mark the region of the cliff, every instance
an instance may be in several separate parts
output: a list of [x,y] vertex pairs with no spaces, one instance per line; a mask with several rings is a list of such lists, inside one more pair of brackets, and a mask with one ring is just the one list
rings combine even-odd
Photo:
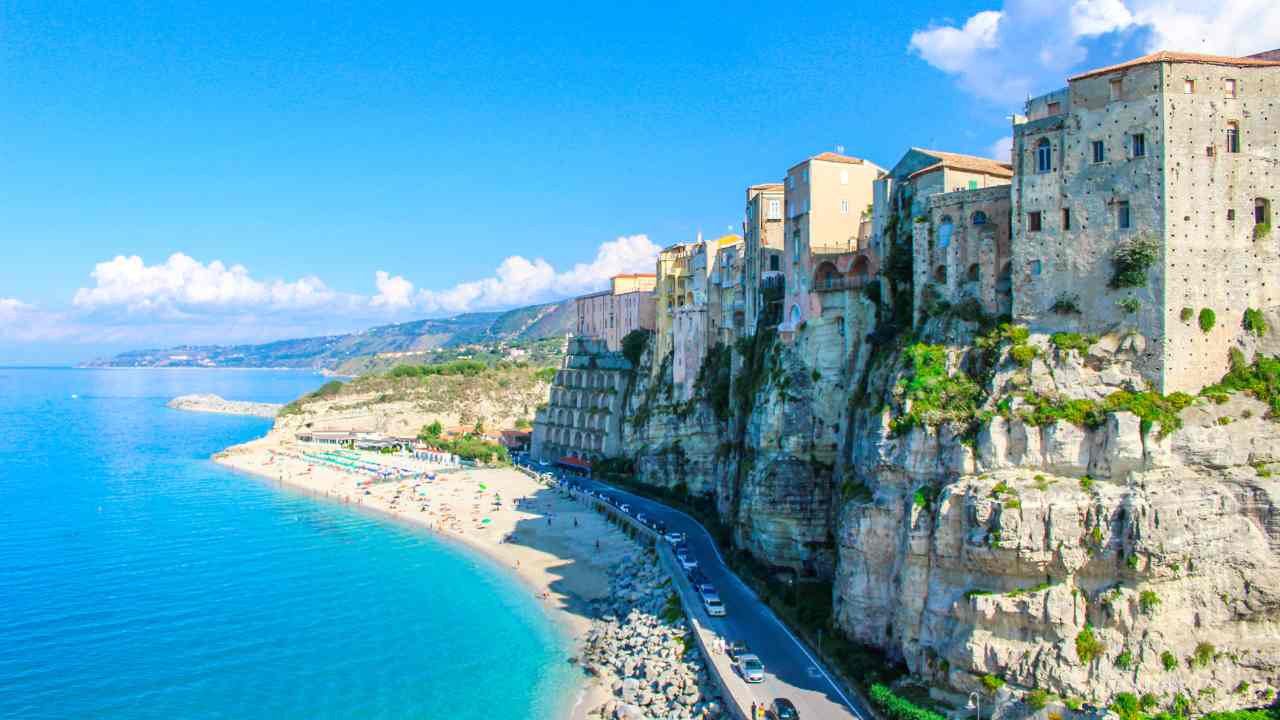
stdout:
[[[812,319],[784,343],[767,330],[710,354],[691,401],[674,402],[667,361],[645,354],[630,395],[622,448],[634,464],[637,482],[707,500],[731,533],[732,545],[768,570],[831,584],[829,627],[901,661],[942,700],[977,689],[1006,705],[1036,690],[1106,705],[1122,693],[1144,696],[1159,709],[1181,704],[1203,711],[1260,705],[1280,686],[1280,483],[1270,473],[1280,461],[1280,432],[1270,405],[1245,393],[1217,389],[1199,397],[1146,392],[1135,367],[1146,348],[1141,336],[1123,331],[1097,338],[1032,336],[1023,329],[971,322],[946,314],[887,341],[875,333],[875,307],[866,302],[851,302],[841,315]],[[1243,350],[1274,351],[1267,342]]]

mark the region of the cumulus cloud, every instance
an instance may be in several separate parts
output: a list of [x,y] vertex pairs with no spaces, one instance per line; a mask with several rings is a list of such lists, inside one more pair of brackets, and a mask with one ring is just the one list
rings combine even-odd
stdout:
[[1164,50],[1240,55],[1272,49],[1278,44],[1273,28],[1280,26],[1280,4],[1270,0],[1076,0],[1064,3],[1045,3],[1038,0],[1005,0],[1000,10],[984,10],[961,22],[939,22],[913,33],[908,48],[931,65],[955,77],[962,88],[979,97],[1014,110],[1026,97],[1057,89],[1075,71],[1109,64],[1143,53]]
[[140,256],[118,256],[109,261],[98,263],[90,274],[96,286],[77,290],[73,298],[74,307],[89,310],[106,307],[123,307],[138,313],[181,313],[252,308],[262,310],[283,310],[314,307],[334,301],[338,296],[316,277],[306,277],[293,281],[276,280],[264,281],[254,279],[243,265],[227,265],[217,260],[204,264],[182,253],[173,253],[163,264],[147,266]]
[[601,244],[594,259],[588,263],[579,263],[561,273],[542,258],[531,260],[521,256],[511,256],[502,261],[492,277],[463,283],[442,291],[422,290],[415,301],[424,310],[430,312],[444,311],[457,312],[506,306],[572,295],[603,288],[610,277],[618,274],[636,272],[652,272],[660,249],[645,234],[620,237]]
[[34,309],[34,306],[12,298],[0,298],[0,324],[9,324],[14,322]]
[[371,299],[370,304],[375,307],[380,307],[392,310],[404,309],[412,306],[414,285],[401,276],[390,276],[387,272],[379,270],[375,274],[375,283],[378,293]]

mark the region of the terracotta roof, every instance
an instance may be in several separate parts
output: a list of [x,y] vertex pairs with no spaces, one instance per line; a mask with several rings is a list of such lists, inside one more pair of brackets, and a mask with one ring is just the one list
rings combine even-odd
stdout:
[[939,162],[912,173],[908,178],[913,178],[926,173],[945,168],[1011,178],[1013,173],[1011,164],[1001,162],[988,158],[932,150],[921,148],[911,148],[921,153],[937,158]]
[[784,188],[784,183],[763,183],[763,184],[750,185],[748,189],[755,190],[780,190]]
[[1146,64],[1172,62],[1233,66],[1254,66],[1259,67],[1280,66],[1280,60],[1251,57],[1242,57],[1219,56],[1179,52],[1159,51],[1118,64],[1097,69],[1073,76],[1069,80],[1074,81]]
[[1280,61],[1280,49],[1276,49],[1245,56],[1250,59],[1271,60]]
[[843,155],[827,151],[811,157],[792,166],[789,170],[812,161],[820,161],[860,165],[866,162],[862,159]]

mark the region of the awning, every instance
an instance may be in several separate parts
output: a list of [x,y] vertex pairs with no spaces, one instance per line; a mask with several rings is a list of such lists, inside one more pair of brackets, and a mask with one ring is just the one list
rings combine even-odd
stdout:
[[577,469],[587,470],[591,470],[591,462],[582,459],[569,456],[564,456],[556,461],[558,464]]

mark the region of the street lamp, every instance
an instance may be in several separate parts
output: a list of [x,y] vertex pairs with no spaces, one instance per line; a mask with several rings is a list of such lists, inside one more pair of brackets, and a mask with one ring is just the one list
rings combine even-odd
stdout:
[[968,699],[967,709],[974,710],[976,719],[980,720],[980,695],[976,692],[971,692]]

